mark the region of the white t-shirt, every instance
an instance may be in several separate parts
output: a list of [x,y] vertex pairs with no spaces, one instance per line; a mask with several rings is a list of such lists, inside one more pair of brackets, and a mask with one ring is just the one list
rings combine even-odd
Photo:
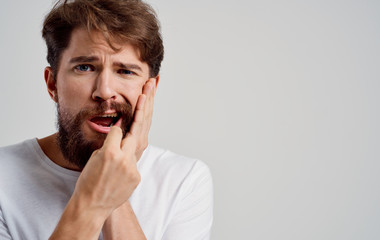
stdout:
[[[152,240],[160,239],[165,240],[199,240],[209,239],[213,216],[213,200],[212,179],[208,167],[200,161],[177,155],[172,152],[149,146],[146,150],[137,164],[142,180],[129,200],[147,239]],[[42,151],[36,139],[31,139],[16,145],[0,148],[0,239],[12,239],[16,240],[23,239],[48,239],[57,224],[66,205],[71,196],[80,173],[63,168],[51,161]]]

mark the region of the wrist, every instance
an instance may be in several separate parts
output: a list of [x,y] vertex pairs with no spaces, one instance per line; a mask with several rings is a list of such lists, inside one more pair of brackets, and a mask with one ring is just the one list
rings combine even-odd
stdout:
[[113,211],[111,215],[107,219],[104,223],[102,231],[103,231],[103,238],[106,240],[120,239],[141,240],[147,240],[142,229],[138,222],[137,218],[128,200],[127,201]]
[[111,212],[108,210],[97,207],[94,207],[89,204],[85,200],[78,197],[74,194],[68,203],[63,213],[59,222],[50,239],[98,239],[100,232],[105,221]]
[[79,218],[77,219],[87,219],[84,221],[91,221],[94,225],[99,226],[101,227],[105,221],[107,219],[114,209],[110,209],[98,204],[94,204],[93,201],[90,200],[83,196],[74,193],[71,198],[68,204],[68,207],[73,214]]

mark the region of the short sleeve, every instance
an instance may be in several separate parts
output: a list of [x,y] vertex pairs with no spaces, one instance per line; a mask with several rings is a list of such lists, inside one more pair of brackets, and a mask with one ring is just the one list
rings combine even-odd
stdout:
[[176,208],[176,212],[165,232],[162,240],[209,240],[213,218],[213,184],[211,174],[209,168],[202,162],[198,161],[193,168],[183,185],[183,190],[181,199]]
[[9,229],[8,228],[3,217],[3,214],[1,208],[0,209],[0,239],[3,240],[10,240],[13,238],[10,235]]

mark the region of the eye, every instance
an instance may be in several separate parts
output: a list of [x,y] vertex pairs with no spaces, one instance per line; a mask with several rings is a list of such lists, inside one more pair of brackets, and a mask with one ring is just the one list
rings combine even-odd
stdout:
[[79,71],[84,72],[93,71],[94,69],[94,67],[90,65],[86,64],[82,64],[75,67],[75,69]]
[[119,74],[128,75],[135,75],[135,73],[129,70],[125,69],[121,69],[117,71]]

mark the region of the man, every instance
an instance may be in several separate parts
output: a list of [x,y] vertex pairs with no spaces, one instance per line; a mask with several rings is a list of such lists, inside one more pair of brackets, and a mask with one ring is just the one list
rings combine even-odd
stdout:
[[163,58],[163,49],[158,22],[152,9],[146,4],[137,0],[77,0],[59,2],[46,17],[42,33],[48,48],[47,58],[50,66],[45,68],[45,80],[49,95],[57,104],[59,132],[45,138],[27,140],[22,143],[0,149],[0,239],[163,239],[168,240],[209,239],[212,217],[212,180],[208,169],[202,162],[188,158],[148,145],[148,134],[152,117],[154,96],[158,85],[160,64]]

